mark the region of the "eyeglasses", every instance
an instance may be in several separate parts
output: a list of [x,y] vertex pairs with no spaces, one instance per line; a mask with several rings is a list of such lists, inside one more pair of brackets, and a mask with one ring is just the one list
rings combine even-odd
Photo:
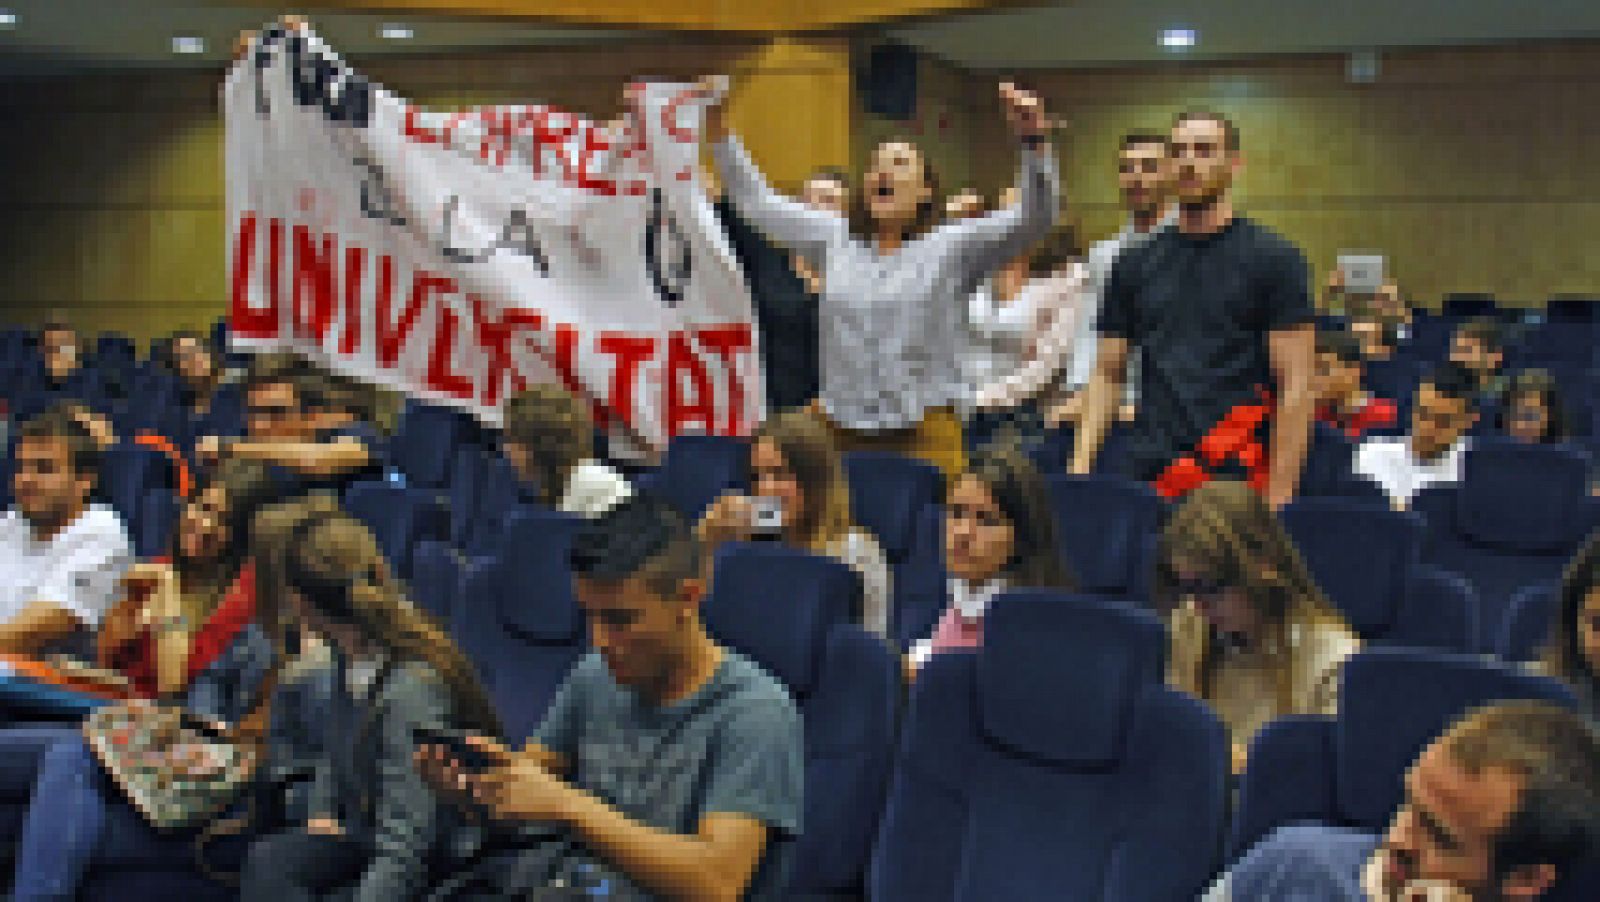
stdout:
[[301,410],[297,407],[285,405],[265,405],[259,406],[253,405],[246,408],[247,417],[261,419],[282,419],[299,414]]
[[1190,597],[1200,600],[1211,599],[1230,589],[1234,585],[1230,581],[1212,578],[1204,579],[1173,581],[1172,587],[1175,594],[1181,597]]

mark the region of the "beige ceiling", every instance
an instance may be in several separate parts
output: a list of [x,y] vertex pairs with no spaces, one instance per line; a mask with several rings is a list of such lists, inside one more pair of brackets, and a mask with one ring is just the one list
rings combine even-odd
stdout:
[[[1216,58],[1374,48],[1600,36],[1600,0],[1057,0],[1029,8],[950,17],[893,28],[885,33],[964,66],[984,68],[1098,66],[1186,58]],[[236,32],[274,18],[283,9],[161,0],[0,0],[0,8],[14,11],[20,19],[13,29],[0,28],[0,74],[92,66],[214,66],[226,56]],[[562,28],[485,19],[432,19],[418,16],[318,15],[314,20],[320,31],[349,55],[436,52],[454,49],[626,40],[640,33],[600,29]],[[1199,45],[1180,54],[1162,49],[1155,39],[1163,28],[1182,26],[1198,30]],[[207,40],[208,54],[198,57],[173,55],[170,41],[175,34],[197,35]],[[411,41],[388,41],[377,36],[380,24],[398,20],[415,30]]]

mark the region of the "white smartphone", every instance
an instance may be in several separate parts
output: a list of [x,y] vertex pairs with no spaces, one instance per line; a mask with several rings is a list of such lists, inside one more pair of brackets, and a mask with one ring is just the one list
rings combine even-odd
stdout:
[[750,499],[751,520],[750,525],[752,532],[759,535],[775,535],[782,532],[784,524],[784,507],[781,498],[766,496],[755,496]]
[[1340,253],[1337,259],[1343,278],[1345,292],[1351,294],[1376,294],[1382,287],[1385,280],[1385,256],[1363,251],[1346,251]]

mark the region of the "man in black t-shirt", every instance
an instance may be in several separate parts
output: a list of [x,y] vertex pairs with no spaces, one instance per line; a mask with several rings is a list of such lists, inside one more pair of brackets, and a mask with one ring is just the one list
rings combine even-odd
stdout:
[[[818,294],[821,288],[820,274],[811,272],[800,256],[776,247],[737,213],[725,196],[716,198],[713,206],[725,231],[751,293],[760,340],[769,414],[806,406],[817,397],[819,384],[818,329]],[[826,168],[812,175],[805,184],[799,199],[808,206],[847,215],[850,188],[843,172]]]
[[1293,498],[1305,456],[1314,409],[1311,387],[1315,334],[1306,260],[1297,248],[1281,236],[1234,212],[1230,188],[1241,161],[1237,130],[1227,118],[1211,113],[1185,113],[1175,119],[1169,141],[1176,172],[1177,224],[1121,256],[1113,268],[1097,328],[1101,337],[1071,469],[1076,473],[1091,471],[1118,399],[1129,349],[1141,349],[1140,406],[1121,468],[1135,478],[1152,481],[1164,496],[1176,498],[1213,477],[1245,477],[1276,507]]

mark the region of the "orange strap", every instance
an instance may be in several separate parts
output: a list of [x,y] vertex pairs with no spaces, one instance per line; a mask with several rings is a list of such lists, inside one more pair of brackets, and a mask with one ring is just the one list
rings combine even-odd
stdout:
[[184,456],[167,438],[151,432],[141,432],[133,438],[134,443],[154,449],[168,457],[174,472],[177,496],[181,499],[187,499],[193,489],[193,475]]
[[1193,454],[1183,456],[1171,462],[1152,482],[1153,488],[1163,497],[1171,500],[1183,497],[1216,477],[1211,469],[1232,460],[1240,464],[1246,471],[1246,481],[1259,493],[1267,489],[1269,456],[1258,436],[1260,427],[1273,414],[1274,402],[1264,391],[1259,401],[1235,406],[1200,439]]

